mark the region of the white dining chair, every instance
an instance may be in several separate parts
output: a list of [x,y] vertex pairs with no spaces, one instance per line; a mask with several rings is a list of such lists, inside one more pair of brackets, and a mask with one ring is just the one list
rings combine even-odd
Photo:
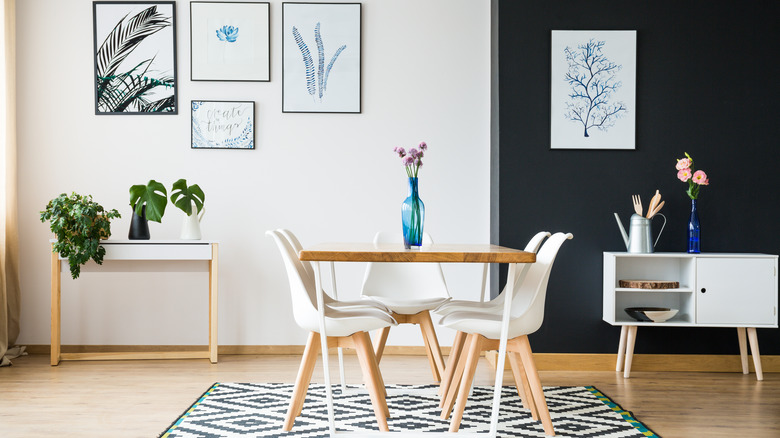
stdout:
[[[494,299],[487,301],[459,300],[451,300],[444,303],[433,311],[442,317],[454,312],[463,311],[476,311],[501,312],[506,294],[503,291]],[[442,396],[439,407],[443,407],[445,402],[444,396],[447,392],[451,383],[454,372],[465,342],[466,334],[462,332],[458,331],[454,338],[453,344],[448,357],[444,376],[443,374],[438,394]],[[536,253],[544,240],[552,234],[546,231],[542,231],[535,234],[529,241],[523,251]],[[524,264],[515,271],[515,283],[523,279],[531,264]]]
[[[557,254],[562,244],[567,240],[573,238],[573,234],[557,233],[549,238],[538,252],[535,263],[531,264],[524,278],[514,284],[512,300],[508,303],[511,307],[507,335],[507,350],[518,392],[524,404],[530,411],[534,420],[541,420],[546,435],[555,434],[539,377],[533,358],[528,335],[538,330],[544,320],[544,305],[550,273]],[[467,334],[464,351],[468,354],[462,354],[457,364],[442,413],[442,418],[447,419],[453,407],[453,401],[457,395],[450,426],[450,432],[457,432],[460,426],[468,395],[474,376],[478,359],[482,351],[499,349],[498,345],[502,329],[503,312],[460,311],[451,313],[441,320],[441,324]],[[508,275],[515,275],[511,265]],[[496,382],[500,385],[500,380],[496,377]],[[499,368],[498,373],[504,372]]]
[[[369,263],[365,275],[361,292],[362,296],[380,303],[389,309],[398,323],[416,324],[420,326],[427,354],[435,382],[440,381],[445,369],[444,361],[433,324],[429,312],[451,298],[450,297],[440,263]],[[403,244],[402,232],[378,232],[374,238],[374,244]],[[389,326],[379,332],[374,341],[376,360],[380,362],[389,332]],[[429,233],[423,233],[423,245],[428,245],[433,243]]]
[[[325,304],[324,311],[328,347],[354,348],[357,354],[380,431],[388,431],[387,420],[389,413],[386,400],[384,384],[374,353],[368,331],[380,329],[398,324],[389,313],[380,309],[370,307],[358,308],[337,308]],[[281,253],[289,280],[292,303],[293,315],[297,324],[309,332],[308,338],[283,426],[283,430],[288,431],[292,429],[296,418],[301,413],[318,354],[321,348],[320,329],[314,279],[308,276],[294,249],[280,231],[267,231],[266,234],[273,238]]]
[[[358,300],[347,300],[339,299],[336,281],[336,277],[334,264],[330,264],[331,289],[332,295],[328,294],[323,288],[323,295],[324,303],[332,308],[343,309],[376,308],[389,313],[390,311],[380,303],[375,301],[362,299]],[[294,233],[287,229],[280,228],[275,230],[285,237],[297,255],[304,248],[300,241]],[[343,348],[339,347],[338,351],[339,373],[342,392],[346,393],[347,389],[346,384]],[[313,283],[314,280],[314,269],[309,261],[299,261],[306,274]],[[314,302],[317,298],[312,298]]]

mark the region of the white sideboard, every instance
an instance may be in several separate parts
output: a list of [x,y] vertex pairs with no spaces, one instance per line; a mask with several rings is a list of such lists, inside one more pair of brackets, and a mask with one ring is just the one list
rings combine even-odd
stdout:
[[[622,326],[618,356],[617,372],[624,368],[624,377],[629,377],[637,327],[644,326],[701,327],[737,327],[743,372],[747,373],[747,337],[749,338],[758,380],[763,380],[755,328],[778,328],[778,282],[777,277],[778,255],[710,253],[700,254],[676,253],[655,253],[643,254],[616,252],[605,252],[603,268],[603,320],[611,324]],[[624,310],[630,307],[661,307],[678,309],[678,314],[666,322],[640,322],[630,317]],[[620,287],[619,280],[658,280],[679,282],[679,287],[672,289],[641,289]]]
[[63,360],[151,359],[174,359],[207,358],[212,363],[217,363],[218,357],[217,332],[218,324],[217,318],[218,290],[218,242],[201,240],[129,240],[112,239],[100,241],[106,250],[104,261],[180,260],[193,261],[207,261],[209,272],[209,341],[207,350],[181,351],[107,352],[81,353],[61,353],[61,265],[64,259],[53,250],[54,240],[50,242],[52,246],[51,261],[51,365],[56,366]]

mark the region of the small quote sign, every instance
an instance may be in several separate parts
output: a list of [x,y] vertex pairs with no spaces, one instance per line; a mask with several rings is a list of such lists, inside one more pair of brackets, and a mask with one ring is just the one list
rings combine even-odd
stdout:
[[232,149],[254,149],[254,102],[192,101],[192,138],[191,147],[199,149],[203,148]]

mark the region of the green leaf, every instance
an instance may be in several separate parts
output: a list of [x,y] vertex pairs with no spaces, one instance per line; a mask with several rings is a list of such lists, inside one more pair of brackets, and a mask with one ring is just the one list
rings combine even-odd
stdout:
[[172,187],[171,202],[178,208],[185,212],[188,216],[192,214],[192,204],[194,201],[198,214],[202,210],[205,199],[205,195],[201,188],[196,184],[187,187],[186,179],[182,178],[175,182]]
[[150,180],[146,185],[132,185],[129,191],[130,195],[130,205],[134,207],[135,214],[142,215],[144,205],[146,205],[146,219],[160,223],[165,211],[167,203],[167,192],[164,185],[154,180]]

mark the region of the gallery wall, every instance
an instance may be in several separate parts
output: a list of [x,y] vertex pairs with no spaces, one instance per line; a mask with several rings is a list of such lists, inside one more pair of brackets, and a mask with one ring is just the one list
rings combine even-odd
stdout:
[[[780,12],[780,3],[772,1],[747,2],[671,1],[635,2],[562,0],[558,1],[499,2],[500,166],[500,244],[512,246],[523,245],[530,230],[569,231],[576,237],[564,245],[555,264],[549,286],[545,324],[531,339],[536,352],[615,353],[620,330],[602,321],[602,252],[626,250],[612,212],[618,212],[626,225],[632,211],[631,194],[641,194],[645,206],[657,188],[663,196],[668,223],[655,251],[678,252],[687,250],[686,232],[691,203],[685,192],[688,185],[677,180],[675,163],[686,151],[694,157],[696,168],[706,170],[711,184],[701,190],[699,199],[703,252],[750,252],[776,254],[780,251],[777,215],[780,187],[775,180],[780,154],[777,149],[780,89],[773,81],[780,73],[780,37],[776,19]],[[637,40],[636,117],[636,150],[550,150],[551,30],[637,30]],[[738,354],[735,329],[639,328],[635,352],[640,353]],[[780,332],[776,329],[758,329],[762,354],[780,354]]]
[[[277,345],[304,344],[306,334],[292,320],[287,280],[280,255],[264,230],[285,227],[296,232],[304,244],[332,241],[369,241],[377,230],[400,230],[400,206],[407,192],[406,175],[392,149],[396,146],[411,147],[423,140],[430,146],[420,173],[420,194],[426,206],[426,228],[437,242],[488,243],[490,212],[490,4],[489,0],[362,1],[362,114],[283,114],[281,110],[281,2],[271,1],[271,82],[191,82],[189,1],[176,1],[178,53],[178,115],[94,115],[92,0],[26,0],[17,4],[18,114],[22,310],[20,344],[48,344],[50,323],[49,241],[53,236],[38,217],[48,200],[64,192],[90,194],[105,207],[118,209],[123,217],[111,223],[114,238],[126,239],[129,223],[128,187],[155,179],[170,187],[179,177],[200,185],[206,193],[203,239],[220,241],[219,343],[223,345]],[[62,344],[200,345],[207,344],[207,271],[204,263],[107,262],[101,267],[87,265],[77,281],[63,274]],[[191,150],[190,100],[238,100],[255,102],[256,150]],[[478,297],[481,272],[479,266],[445,266],[451,293],[458,298]],[[342,264],[337,266],[340,297],[357,298],[365,266]],[[152,239],[178,239],[184,214],[169,204],[161,224],[150,223]],[[422,345],[418,330],[403,326],[392,331],[389,345]],[[439,328],[441,343],[450,344],[453,333]]]

